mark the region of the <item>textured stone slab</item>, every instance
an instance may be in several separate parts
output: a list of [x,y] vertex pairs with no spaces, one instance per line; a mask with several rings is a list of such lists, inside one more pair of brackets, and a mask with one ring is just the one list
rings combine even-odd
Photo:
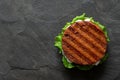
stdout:
[[[0,0],[0,80],[59,80],[112,80],[119,80],[120,72],[120,35],[120,10],[120,0]],[[108,45],[108,51],[109,57],[107,61],[103,64],[89,71],[80,71],[75,69],[69,70],[70,69],[65,69],[63,65],[62,66],[61,56],[62,55],[58,54],[58,50],[53,46],[54,44],[54,39],[56,35],[60,32],[62,27],[64,26],[66,22],[72,20],[75,16],[80,15],[85,12],[88,16],[91,16],[101,23],[106,26],[109,33],[110,39],[111,40],[109,44]]]

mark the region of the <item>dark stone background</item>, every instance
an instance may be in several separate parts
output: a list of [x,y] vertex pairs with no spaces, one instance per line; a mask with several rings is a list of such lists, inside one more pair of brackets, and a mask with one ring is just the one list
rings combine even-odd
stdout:
[[[0,80],[120,80],[120,0],[0,0]],[[107,27],[109,34],[111,40],[108,46],[108,51],[109,57],[107,61],[103,64],[97,67],[96,67],[89,71],[80,71],[75,69],[73,70],[65,69],[62,64],[61,59],[61,55],[58,54],[58,50],[53,45],[55,36],[60,32],[62,27],[64,26],[66,22],[70,21],[73,18],[78,15],[81,15],[84,11],[88,16],[92,16],[96,20],[100,22]]]

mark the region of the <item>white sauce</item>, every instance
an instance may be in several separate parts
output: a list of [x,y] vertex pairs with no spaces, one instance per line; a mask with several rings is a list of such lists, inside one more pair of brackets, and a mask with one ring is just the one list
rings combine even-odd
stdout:
[[65,55],[63,49],[62,51],[62,55],[64,55],[68,62],[71,63],[72,63]]
[[100,62],[102,60],[97,61],[94,65],[93,63],[93,65],[97,66]]
[[81,22],[83,20],[76,20],[78,21],[74,21],[77,22]]
[[83,21],[90,21],[90,19],[88,18]]
[[[88,18],[83,21],[90,21],[90,18]],[[78,20],[74,22],[80,22],[84,20]]]

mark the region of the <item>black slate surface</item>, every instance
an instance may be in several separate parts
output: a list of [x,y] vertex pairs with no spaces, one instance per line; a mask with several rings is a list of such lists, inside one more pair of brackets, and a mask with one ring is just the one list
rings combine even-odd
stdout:
[[[0,0],[0,80],[120,80],[120,26],[120,0]],[[96,67],[89,71],[80,71],[75,69],[69,70],[70,69],[65,69],[61,61],[61,55],[58,54],[58,49],[53,46],[54,44],[54,39],[56,35],[60,32],[62,27],[64,26],[66,22],[70,21],[73,18],[78,15],[81,15],[84,11],[88,16],[92,16],[96,20],[100,22],[107,27],[111,41],[108,45],[108,51],[109,57],[107,61],[103,64],[97,67]]]

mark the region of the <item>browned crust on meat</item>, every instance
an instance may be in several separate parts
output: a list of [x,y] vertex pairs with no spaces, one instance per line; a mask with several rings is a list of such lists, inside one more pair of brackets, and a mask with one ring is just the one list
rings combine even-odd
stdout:
[[85,21],[79,21],[81,22],[76,22],[66,29],[63,35],[62,40],[62,45],[63,51],[66,57],[72,62],[76,64],[85,65],[90,65],[95,63],[100,60],[100,59],[104,57],[106,50],[107,46],[107,42],[104,32],[96,25],[91,22]]

